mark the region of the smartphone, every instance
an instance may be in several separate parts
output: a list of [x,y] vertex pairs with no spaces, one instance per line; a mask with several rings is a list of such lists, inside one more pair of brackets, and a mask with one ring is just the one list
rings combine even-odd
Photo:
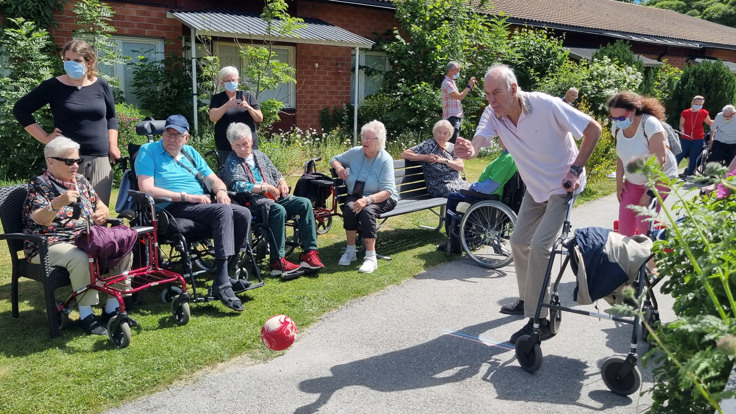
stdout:
[[237,90],[236,93],[236,101],[238,104],[242,103],[243,99],[243,94],[245,93],[241,90]]

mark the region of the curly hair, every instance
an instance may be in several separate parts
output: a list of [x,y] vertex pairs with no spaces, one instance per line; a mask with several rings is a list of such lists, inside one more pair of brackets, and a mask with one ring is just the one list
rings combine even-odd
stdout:
[[655,98],[642,96],[630,91],[621,91],[610,98],[607,102],[608,108],[621,108],[634,111],[636,115],[647,114],[651,115],[662,121],[665,119],[665,107]]

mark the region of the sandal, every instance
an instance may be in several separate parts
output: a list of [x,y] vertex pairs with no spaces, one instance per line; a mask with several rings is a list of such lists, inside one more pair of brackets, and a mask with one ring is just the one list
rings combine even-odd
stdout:
[[232,310],[240,312],[244,310],[241,301],[235,295],[232,289],[232,284],[224,284],[220,286],[212,286],[212,297],[218,299],[227,307]]

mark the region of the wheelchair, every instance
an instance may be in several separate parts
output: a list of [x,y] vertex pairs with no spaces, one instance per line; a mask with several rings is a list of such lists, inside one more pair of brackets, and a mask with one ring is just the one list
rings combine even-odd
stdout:
[[514,228],[518,212],[525,190],[525,186],[518,172],[504,185],[503,199],[499,200],[488,197],[472,204],[463,211],[461,207],[464,203],[459,204],[457,213],[448,210],[449,228],[447,245],[450,250],[450,238],[452,234],[459,238],[464,252],[475,263],[485,268],[495,269],[503,267],[513,262],[509,240]]
[[[123,217],[128,219],[132,225],[141,226],[149,225],[156,218],[158,222],[159,253],[162,267],[169,269],[181,269],[183,274],[188,279],[193,303],[208,302],[215,299],[209,291],[203,294],[197,288],[196,277],[206,273],[213,273],[215,268],[214,255],[214,246],[210,236],[210,229],[200,223],[184,218],[175,218],[166,210],[152,211],[145,208],[147,194],[138,191],[137,180],[134,170],[135,159],[140,145],[128,144],[130,159],[122,160],[124,167],[130,162],[130,168],[126,169],[116,205],[116,211]],[[231,277],[237,281],[242,288],[233,290],[239,293],[260,287],[264,285],[251,245],[247,244],[229,264]],[[144,120],[136,126],[136,133],[148,136],[149,142],[153,142],[154,136],[162,134],[165,124],[164,120]],[[164,289],[161,294],[162,301],[169,302],[180,293],[174,285]],[[155,198],[155,202],[171,202],[166,198]]]

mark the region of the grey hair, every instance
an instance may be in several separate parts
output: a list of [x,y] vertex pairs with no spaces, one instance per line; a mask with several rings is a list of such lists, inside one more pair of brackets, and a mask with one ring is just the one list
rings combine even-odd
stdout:
[[441,127],[445,127],[449,129],[451,132],[454,129],[452,125],[449,121],[443,119],[435,123],[432,129],[433,136],[435,134],[437,130]]
[[724,106],[722,110],[723,113],[729,113],[734,114],[732,113],[736,112],[736,107],[735,109],[734,105],[729,104],[729,105]]
[[230,143],[232,143],[240,139],[252,139],[252,132],[250,128],[247,124],[237,122],[229,125],[226,131],[226,137]]
[[501,75],[505,81],[507,86],[508,90],[510,90],[512,84],[516,84],[518,89],[521,90],[518,86],[518,82],[516,77],[512,68],[507,65],[503,64],[494,64],[488,69],[485,75],[486,80],[492,72],[498,71]]
[[453,70],[461,67],[461,66],[458,62],[454,61],[451,61],[447,64],[447,68],[446,66],[447,71]]
[[568,90],[568,92],[572,92],[579,93],[578,89],[574,87],[570,87]]
[[386,143],[386,136],[387,134],[386,129],[383,123],[377,120],[374,120],[367,123],[361,127],[361,137],[363,136],[364,132],[369,131],[373,131],[376,135],[381,146],[381,149],[385,149]]
[[229,75],[234,73],[239,78],[239,74],[238,69],[233,66],[226,66],[220,69],[218,76],[217,82],[217,86],[219,91],[222,86],[222,82],[225,77]]
[[48,143],[47,143],[44,149],[44,154],[45,158],[47,158],[60,155],[62,153],[69,150],[74,150],[79,151],[80,147],[80,144],[64,136],[58,136]]

